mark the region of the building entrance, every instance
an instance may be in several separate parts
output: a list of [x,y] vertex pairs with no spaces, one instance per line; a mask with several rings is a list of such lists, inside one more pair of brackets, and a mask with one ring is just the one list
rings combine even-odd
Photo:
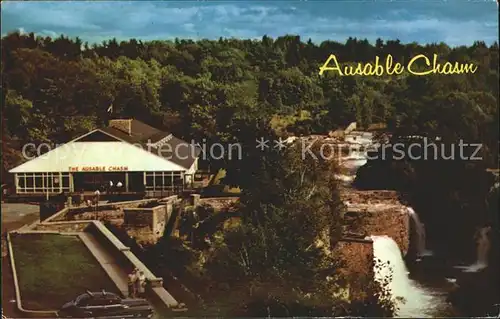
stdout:
[[73,173],[74,184],[74,188],[75,192],[86,191],[93,191],[100,190],[101,192],[105,191],[109,191],[110,181],[113,183],[113,191],[116,191],[118,182],[121,182],[122,186],[120,190],[125,192],[126,188],[126,173],[116,173],[114,172],[110,173],[106,172],[100,173],[102,172],[90,173],[86,172],[84,173]]

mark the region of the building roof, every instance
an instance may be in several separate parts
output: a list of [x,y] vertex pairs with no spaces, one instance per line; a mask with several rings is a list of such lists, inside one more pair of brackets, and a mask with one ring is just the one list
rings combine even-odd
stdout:
[[126,132],[125,130],[117,128],[116,126],[112,125],[102,128],[100,130],[120,138],[128,142],[133,143],[153,143],[171,134],[170,133],[162,131],[146,124],[140,121],[133,119],[122,121],[130,121],[130,132]]
[[[200,148],[173,136],[172,134],[159,130],[140,121],[131,119],[132,120],[118,120],[119,124],[97,129],[81,136],[47,153],[10,170],[10,172],[40,172],[67,171],[69,167],[79,166],[106,165],[115,166],[122,165],[125,161],[130,163],[128,170],[157,171],[163,170],[167,171],[190,170],[201,152]],[[134,146],[152,154],[157,160],[145,154],[130,148]],[[63,151],[64,147],[72,144],[70,150],[74,153],[69,154],[67,150]],[[141,165],[135,160],[144,161]],[[117,144],[129,145],[130,147],[121,146]],[[39,161],[42,157],[49,160]],[[160,165],[163,160],[169,161]],[[132,156],[139,157],[133,160]]]
[[[132,125],[132,134],[128,134],[122,131],[112,127],[106,127],[99,130],[131,144],[136,144],[153,153],[163,157],[187,169],[191,167],[201,152],[199,148],[168,133],[155,129],[148,125],[136,120],[133,120]],[[162,146],[155,146],[155,143],[169,136],[172,137]],[[167,152],[159,152],[162,150],[174,150],[177,156],[173,156]],[[180,145],[187,145],[181,147]]]
[[135,171],[139,172],[146,171],[184,171],[187,169],[169,160],[159,156],[142,148],[126,143],[120,141],[110,142],[80,142],[76,141],[65,144],[14,168],[9,172],[17,173],[70,172],[73,168],[77,168],[79,172],[86,171]]

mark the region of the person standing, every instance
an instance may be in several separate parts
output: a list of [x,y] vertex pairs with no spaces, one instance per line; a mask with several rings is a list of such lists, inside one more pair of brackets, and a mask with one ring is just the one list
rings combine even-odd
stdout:
[[135,272],[133,272],[128,274],[128,290],[129,298],[135,298],[136,296],[136,287],[137,277]]
[[109,187],[108,192],[110,195],[112,192],[113,187],[113,183],[110,179],[109,183]]
[[98,217],[98,208],[100,197],[100,191],[97,189],[94,193],[95,195],[94,200],[95,206],[94,210],[95,208],[95,218],[96,220],[100,219]]
[[123,184],[122,185],[121,181],[118,181],[117,185],[117,189],[119,193],[121,193]]
[[[85,201],[85,197],[83,189],[81,190],[80,191],[80,196],[79,194],[80,198],[80,203],[84,203]],[[78,206],[80,206],[79,204]]]
[[138,296],[140,297],[144,297],[145,291],[146,282],[146,278],[145,274],[141,271],[138,273],[137,284],[137,288]]

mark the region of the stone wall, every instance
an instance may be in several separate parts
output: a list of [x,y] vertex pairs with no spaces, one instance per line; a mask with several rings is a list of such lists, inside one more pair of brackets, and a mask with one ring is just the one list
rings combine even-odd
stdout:
[[151,208],[123,208],[124,216],[124,224],[123,224],[130,236],[134,237],[139,242],[151,244],[155,242],[164,235],[165,228],[169,221],[173,211],[173,203],[168,201],[165,205],[161,205]]
[[91,222],[89,221],[73,222],[60,222],[44,223],[40,223],[35,226],[32,230],[39,231],[52,231],[64,233],[72,233],[81,232],[85,231]]
[[101,204],[97,206],[97,213],[96,211],[96,207],[89,207],[84,204],[77,207],[67,207],[45,220],[44,223],[51,222],[55,222],[75,220],[91,220],[96,218],[106,220],[121,218],[123,218],[123,208],[133,208],[138,206],[156,201],[156,199],[145,199],[141,200],[120,202]]
[[[179,201],[178,196],[172,196],[160,199],[147,199],[132,201],[109,203],[98,205],[96,212],[96,207],[91,207],[85,206],[65,208],[44,221],[39,227],[40,231],[45,229],[57,231],[54,223],[73,222],[79,222],[95,220],[106,221],[116,225],[123,225],[129,234],[141,243],[154,243],[164,235],[165,227],[168,223],[173,211],[173,205]],[[161,203],[157,207],[151,208],[139,208],[139,206],[151,203]],[[71,226],[61,226],[63,229]]]
[[173,204],[171,203],[166,203],[168,204],[162,206],[164,207],[163,212],[159,211],[158,213],[154,215],[153,226],[154,226],[153,231],[155,234],[161,232],[161,236],[165,230],[165,228],[169,221],[172,215],[173,209]]
[[124,214],[124,225],[127,227],[149,227],[152,232],[156,232],[163,231],[164,227],[168,221],[172,213],[172,204],[165,204],[167,205],[162,205],[151,208],[126,208],[123,210]]
[[122,209],[118,208],[117,209],[111,210],[112,209],[106,210],[100,210],[96,212],[94,211],[84,212],[76,214],[73,215],[70,220],[76,220],[74,221],[85,220],[93,220],[110,221],[124,218],[124,214]]
[[124,208],[124,227],[149,227],[152,231],[154,227],[154,215],[157,214],[159,210],[164,210],[164,206],[158,206],[154,208]]

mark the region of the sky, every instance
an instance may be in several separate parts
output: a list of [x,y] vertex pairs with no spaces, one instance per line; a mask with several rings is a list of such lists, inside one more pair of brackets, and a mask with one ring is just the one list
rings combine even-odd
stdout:
[[349,37],[365,38],[371,41],[381,38],[385,40],[398,39],[404,43],[413,42],[423,43],[444,42],[452,46],[469,45],[476,41],[484,41],[490,44],[498,40],[498,6],[495,0],[473,1],[462,0],[432,1],[373,0],[361,1],[342,1],[338,0],[322,1],[267,1],[70,1],[47,2],[37,1],[2,1],[2,36],[12,31],[33,32],[38,35],[55,37],[61,34],[82,39],[91,43],[114,38],[121,40],[133,38],[144,40],[164,40],[176,38],[207,39],[230,38],[260,38],[264,35],[274,37],[290,34],[300,35],[303,40],[310,38],[315,42],[330,40],[343,42]]

